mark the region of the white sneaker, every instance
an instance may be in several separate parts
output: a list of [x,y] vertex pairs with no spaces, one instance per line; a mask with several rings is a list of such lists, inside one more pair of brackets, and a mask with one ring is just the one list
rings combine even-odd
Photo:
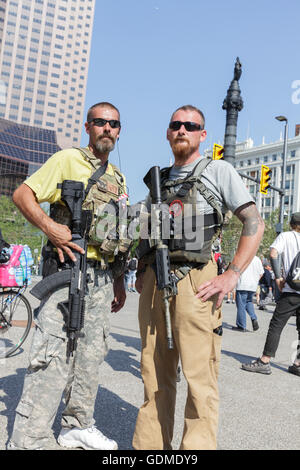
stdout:
[[64,447],[71,448],[76,448],[80,447],[86,450],[117,450],[118,446],[116,442],[108,438],[99,430],[94,426],[84,429],[79,428],[75,427],[71,429],[62,429],[58,438],[58,444]]

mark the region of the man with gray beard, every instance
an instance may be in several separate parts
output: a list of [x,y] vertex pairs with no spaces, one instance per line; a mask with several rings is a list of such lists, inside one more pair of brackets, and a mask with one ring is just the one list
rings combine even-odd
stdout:
[[[82,181],[86,188],[86,197],[83,203],[83,209],[92,211],[92,227],[89,232],[87,251],[87,280],[85,302],[85,317],[82,337],[78,338],[77,350],[67,360],[67,346],[65,322],[62,314],[57,305],[69,298],[69,288],[57,290],[43,301],[35,313],[35,330],[29,358],[30,362],[25,379],[23,393],[17,408],[13,432],[8,446],[8,450],[47,449],[52,425],[63,394],[66,402],[62,417],[62,429],[58,439],[59,444],[68,448],[80,447],[89,450],[117,450],[117,443],[103,435],[94,425],[93,415],[99,380],[98,376],[99,368],[108,350],[107,343],[110,321],[110,312],[117,312],[123,307],[126,297],[124,286],[122,256],[118,257],[118,251],[115,246],[110,251],[103,248],[104,239],[101,243],[94,237],[97,211],[111,200],[117,201],[126,197],[125,179],[118,168],[108,162],[109,154],[113,149],[121,128],[119,110],[110,103],[102,102],[90,107],[85,128],[90,140],[87,147],[67,149],[57,152],[16,190],[13,196],[14,202],[29,222],[41,229],[49,240],[44,261],[43,276],[59,271],[76,259],[73,250],[84,252],[72,239],[70,227],[70,213],[61,200],[61,191],[57,186],[65,180]],[[45,200],[51,204],[50,218],[38,205]]]

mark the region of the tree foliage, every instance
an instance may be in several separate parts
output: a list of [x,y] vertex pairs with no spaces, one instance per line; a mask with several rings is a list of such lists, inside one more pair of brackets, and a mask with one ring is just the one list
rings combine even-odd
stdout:
[[[222,236],[222,253],[226,263],[231,262],[237,248],[239,239],[242,231],[242,224],[236,216],[232,216],[229,221],[226,225],[224,225]],[[272,212],[268,220],[264,220],[265,224],[265,228],[263,238],[261,242],[257,252],[257,256],[264,258],[269,258],[270,246],[277,236],[275,228],[279,218],[279,209]],[[284,224],[284,231],[289,230],[289,221],[285,219]]]
[[35,248],[39,249],[39,255],[43,241],[43,237],[45,237],[41,231],[29,223],[23,216],[14,204],[11,199],[5,196],[0,196],[0,226],[3,237],[9,244],[17,244],[28,245],[33,253]]

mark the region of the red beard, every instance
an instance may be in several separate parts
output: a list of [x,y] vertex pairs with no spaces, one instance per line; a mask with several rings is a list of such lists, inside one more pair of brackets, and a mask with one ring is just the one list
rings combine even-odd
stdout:
[[174,155],[178,158],[183,159],[187,157],[191,154],[191,150],[190,142],[186,139],[181,138],[177,138],[174,142],[172,146],[172,148]]

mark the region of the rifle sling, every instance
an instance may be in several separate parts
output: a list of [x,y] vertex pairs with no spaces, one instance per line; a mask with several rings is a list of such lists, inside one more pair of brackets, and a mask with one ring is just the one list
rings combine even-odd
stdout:
[[97,183],[98,180],[103,176],[106,171],[108,165],[108,161],[106,161],[105,164],[100,166],[92,175],[89,179],[88,182],[85,192],[85,196],[86,198],[92,186]]
[[[85,190],[85,198],[86,198],[92,186],[97,183],[97,182],[106,171],[108,165],[108,161],[106,161],[105,164],[98,167],[96,171],[92,174],[88,180],[88,182],[87,186]],[[58,182],[57,186],[58,190],[62,188],[62,184]]]

